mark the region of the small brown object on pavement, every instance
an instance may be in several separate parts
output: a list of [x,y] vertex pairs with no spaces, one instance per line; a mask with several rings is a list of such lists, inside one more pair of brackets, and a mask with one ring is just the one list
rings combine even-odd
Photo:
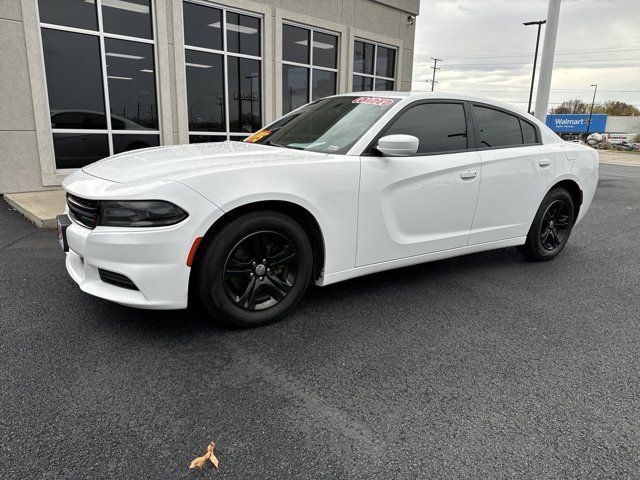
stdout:
[[190,469],[197,468],[202,468],[208,459],[218,469],[219,462],[214,452],[215,448],[215,443],[212,441],[207,447],[207,452],[202,456],[195,458],[191,463],[189,467]]

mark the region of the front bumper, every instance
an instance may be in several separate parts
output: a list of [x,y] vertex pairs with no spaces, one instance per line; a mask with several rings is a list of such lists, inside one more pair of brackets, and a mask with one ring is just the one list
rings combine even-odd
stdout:
[[[179,205],[189,213],[189,217],[177,225],[147,228],[99,227],[92,230],[73,222],[65,231],[69,250],[66,255],[66,267],[69,274],[84,292],[127,306],[150,309],[181,309],[187,307],[190,269],[186,264],[190,249],[195,239],[204,235],[212,223],[224,213],[206,199],[189,188],[177,182],[171,182],[154,189],[151,195],[155,199],[167,200]],[[136,290],[125,288],[104,282],[100,277],[99,269],[126,276],[136,285]],[[82,188],[76,188],[71,184],[64,187],[71,193],[80,197],[98,199],[117,199],[115,195],[105,196],[104,191],[100,197],[92,196]],[[135,199],[136,195],[130,189],[122,199]],[[149,192],[140,192],[139,198],[148,197]]]

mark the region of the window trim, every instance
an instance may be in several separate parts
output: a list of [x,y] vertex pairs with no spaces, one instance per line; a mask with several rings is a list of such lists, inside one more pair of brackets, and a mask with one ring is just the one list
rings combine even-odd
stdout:
[[[543,145],[541,133],[539,127],[525,118],[521,115],[517,113],[501,107],[482,102],[468,101],[469,109],[472,116],[474,128],[474,137],[475,149],[478,151],[482,151],[500,149],[525,147]],[[507,145],[492,147],[480,146],[480,138],[479,123],[474,110],[474,106],[491,109],[516,117],[519,121],[521,136],[523,143],[518,145]],[[521,122],[525,122],[534,128],[536,139],[536,143],[524,143],[524,134],[523,134]]]
[[471,113],[466,101],[453,99],[424,99],[414,101],[405,106],[398,112],[385,124],[374,138],[359,156],[372,156],[379,157],[384,155],[377,152],[375,148],[379,139],[383,137],[396,120],[411,108],[424,104],[455,104],[462,105],[465,117],[465,121],[467,132],[467,147],[464,149],[441,151],[436,152],[418,153],[406,157],[424,157],[428,156],[468,152],[469,151],[475,151],[475,134],[471,117]]
[[[58,168],[55,156],[55,148],[53,138],[54,134],[74,133],[81,134],[96,134],[107,135],[109,151],[109,156],[114,155],[113,140],[113,134],[131,134],[158,135],[159,145],[164,145],[160,97],[160,88],[158,74],[158,46],[157,41],[156,0],[150,0],[150,15],[152,39],[105,32],[102,15],[102,0],[95,0],[97,30],[41,22],[38,2],[35,1],[36,18],[39,38],[40,38],[40,56],[44,78],[44,96],[46,100],[46,109],[48,121],[50,149],[53,154],[53,174],[68,174],[78,170],[74,168]],[[51,109],[47,84],[47,77],[45,57],[42,42],[42,32],[44,28],[66,32],[93,36],[98,38],[101,72],[103,87],[102,93],[104,102],[106,129],[60,129],[51,127]],[[156,109],[158,124],[157,129],[143,130],[113,130],[111,123],[111,115],[109,93],[108,77],[106,61],[105,39],[123,40],[151,45],[154,58],[154,74]]]
[[[313,70],[316,69],[336,73],[335,84],[335,95],[339,93],[339,69],[341,58],[340,53],[342,38],[340,33],[323,28],[283,19],[281,26],[281,45],[284,49],[284,27],[287,25],[307,30],[310,32],[309,43],[309,64],[302,63],[285,60],[281,51],[281,64],[305,68],[309,70],[307,94],[308,99],[305,104],[313,102]],[[314,33],[315,31],[326,34],[331,35],[337,38],[336,55],[336,67],[332,68],[313,65],[313,55]],[[284,99],[282,96],[280,108],[284,113]],[[285,115],[295,110],[295,108],[287,112],[282,114]],[[283,87],[281,78],[281,83],[280,90]]]
[[[351,70],[352,76],[350,80],[351,88],[353,90],[353,76],[358,76],[368,78],[372,78],[372,91],[390,91],[388,90],[375,90],[375,84],[377,79],[385,80],[394,82],[392,91],[396,89],[397,79],[397,69],[399,58],[399,50],[398,46],[391,45],[379,42],[369,40],[359,37],[355,37],[353,43],[354,61],[351,66]],[[360,73],[355,71],[353,63],[355,63],[355,42],[359,42],[371,44],[374,46],[373,59],[374,59],[373,66],[373,74]],[[376,75],[377,67],[377,48],[380,47],[391,49],[395,51],[394,60],[394,77],[387,77]]]
[[[265,44],[264,40],[265,30],[265,16],[261,14],[203,0],[181,0],[180,4],[182,21],[181,26],[184,35],[185,22],[184,13],[184,2],[217,9],[222,11],[222,50],[212,49],[204,47],[190,46],[183,39],[183,51],[189,50],[212,54],[223,55],[223,90],[225,113],[225,131],[214,132],[206,131],[193,131],[189,129],[188,90],[186,68],[186,58],[183,65],[185,101],[187,124],[187,140],[190,144],[190,136],[197,136],[226,137],[226,140],[231,140],[235,137],[241,139],[249,136],[254,132],[230,132],[228,66],[227,57],[236,57],[260,61],[260,74],[261,78],[260,87],[260,108],[261,122],[264,126],[265,116],[265,103],[264,99],[265,85],[265,67],[264,54]],[[257,18],[260,23],[260,56],[229,52],[227,46],[227,12],[234,13]]]

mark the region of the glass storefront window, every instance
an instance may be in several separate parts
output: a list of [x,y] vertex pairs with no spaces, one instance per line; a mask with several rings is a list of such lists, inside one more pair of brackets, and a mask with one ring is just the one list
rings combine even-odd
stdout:
[[152,39],[152,26],[151,7],[150,0],[101,0],[102,10],[102,19],[105,32],[115,34],[148,39]]
[[[152,23],[152,4],[150,0],[101,0],[102,15],[97,15],[96,2],[84,0],[38,0],[53,143],[57,169],[78,168],[110,155],[135,148],[160,144],[155,67],[155,58]],[[135,135],[117,133],[135,131]],[[104,51],[101,46],[101,35],[104,40]]]
[[[107,70],[107,77],[111,112],[129,120],[123,129],[158,129],[157,99],[154,72],[154,63],[153,46],[148,44],[123,40],[106,38],[105,43],[106,55],[108,59]],[[118,129],[114,124],[112,119],[112,129]]]
[[[100,56],[99,37],[65,31],[42,28],[42,38],[50,112],[52,120],[52,128],[106,129],[105,100],[103,90],[103,80]],[[76,68],[80,64],[84,68]]]
[[185,41],[185,57],[190,143],[241,139],[262,126],[262,69],[261,18],[185,0],[183,6]]
[[159,146],[159,136],[157,135],[136,134],[115,134],[113,137],[113,142],[114,154],[144,148]]
[[282,68],[283,98],[283,114],[293,110],[307,103],[308,103],[309,77],[310,69],[293,65],[283,64]]
[[185,45],[210,49],[215,50],[222,50],[223,46],[222,33],[222,10],[215,8],[189,2],[183,2],[184,39]]
[[221,132],[226,130],[225,126],[226,122],[225,109],[223,59],[223,55],[192,50],[186,50],[185,55],[185,62],[187,85],[187,92],[189,127],[189,131],[198,131]]
[[262,125],[261,105],[260,101],[261,95],[261,79],[260,70],[261,62],[257,60],[235,57],[228,57],[228,78],[229,126],[230,132],[245,132],[250,133],[259,130]]
[[315,69],[313,69],[312,94],[312,101],[332,95],[336,93],[335,85],[336,87],[337,72]]
[[283,60],[285,61],[303,64],[310,64],[310,51],[309,46],[310,42],[311,30],[291,25],[284,24],[282,28]]
[[59,169],[69,169],[80,168],[110,155],[109,139],[107,134],[97,134],[66,132],[63,133],[53,133],[53,142],[56,161],[56,167]]
[[92,30],[98,30],[98,22],[95,2],[88,2],[84,0],[58,0],[54,1],[48,0],[38,0],[38,7],[40,19],[42,23]]
[[284,114],[312,100],[335,94],[337,90],[338,36],[311,28],[307,28],[295,25],[283,24],[282,42],[283,46],[282,55],[283,62],[282,69],[282,113]]
[[259,57],[261,53],[260,38],[260,19],[258,18],[231,12],[227,12],[227,21],[226,25],[227,33],[227,48],[229,52],[237,53]]
[[395,86],[396,56],[396,49],[373,43],[357,40],[354,43],[354,56],[352,84],[352,91],[387,90],[393,90]]

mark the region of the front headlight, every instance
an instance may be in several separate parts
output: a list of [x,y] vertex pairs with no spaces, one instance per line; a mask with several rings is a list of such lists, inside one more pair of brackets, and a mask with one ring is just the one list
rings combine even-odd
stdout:
[[103,226],[132,227],[150,227],[174,225],[188,217],[187,212],[170,202],[157,200],[132,200],[128,201],[100,201],[100,212],[98,225]]

